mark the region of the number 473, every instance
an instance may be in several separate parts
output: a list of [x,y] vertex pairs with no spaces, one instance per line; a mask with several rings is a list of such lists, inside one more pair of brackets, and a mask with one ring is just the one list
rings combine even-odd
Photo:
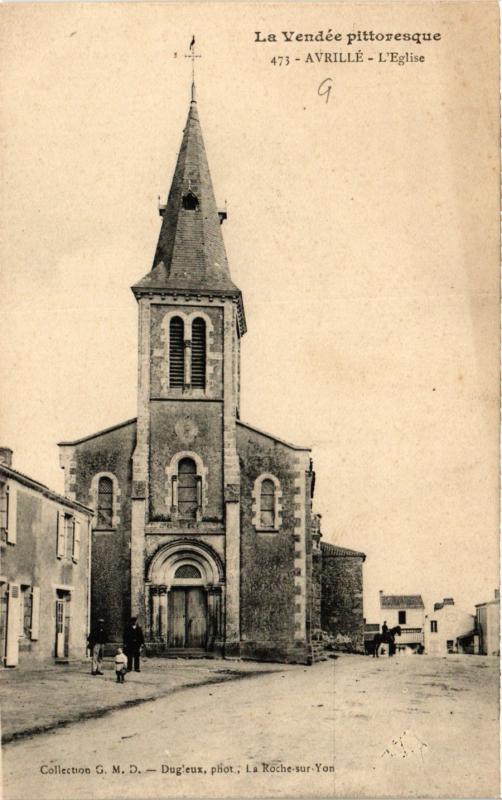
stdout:
[[290,61],[290,60],[289,56],[285,55],[287,56],[280,56],[274,57],[272,58],[270,63],[274,65],[281,66],[285,66],[289,65]]

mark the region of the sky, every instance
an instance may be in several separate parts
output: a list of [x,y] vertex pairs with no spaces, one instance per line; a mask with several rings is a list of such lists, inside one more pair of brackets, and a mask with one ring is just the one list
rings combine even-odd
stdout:
[[[315,508],[321,514],[324,540],[365,552],[365,615],[370,622],[378,617],[378,593],[421,593],[427,605],[450,595],[465,608],[491,598],[498,583],[498,131],[495,3],[280,5],[130,4],[4,5],[0,47],[3,151],[0,300],[2,325],[0,443],[14,449],[14,466],[57,490],[64,489],[56,442],[77,438],[136,416],[137,306],[129,287],[150,270],[160,227],[157,198],[167,195],[188,110],[191,63],[185,56],[192,36],[196,36],[198,106],[217,202],[229,212],[223,231],[232,277],[243,293],[249,331],[242,341],[242,419],[293,443],[311,446],[317,474]],[[349,51],[347,44],[255,43],[255,31],[321,30],[441,31],[440,42],[398,48],[427,56],[424,63],[377,63],[381,45],[363,45],[364,63],[304,63],[307,52]],[[332,88],[328,101],[317,90],[327,78]],[[291,58],[288,66],[271,63],[279,55]]]

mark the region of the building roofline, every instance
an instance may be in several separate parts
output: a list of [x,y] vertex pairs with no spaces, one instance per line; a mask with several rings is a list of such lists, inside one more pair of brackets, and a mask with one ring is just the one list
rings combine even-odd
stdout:
[[49,499],[59,503],[89,514],[94,515],[94,510],[77,501],[72,500],[52,490],[47,486],[16,470],[3,464],[0,464],[0,475],[4,475],[8,478],[12,478],[31,489],[38,492]]
[[355,557],[362,558],[364,562],[366,558],[366,554],[362,552],[349,549],[345,547],[336,545],[329,542],[325,542],[321,541],[320,545],[321,551],[325,551],[327,555],[330,555],[336,557],[347,557],[345,558]]
[[[421,595],[380,595],[380,608],[401,608],[405,607],[405,603],[409,601],[414,601],[414,605],[408,605],[407,608],[426,608]],[[385,599],[393,600],[393,604],[382,605]]]
[[311,452],[312,448],[295,445],[284,440],[276,436],[266,432],[239,419],[235,423],[241,426],[259,434],[288,447],[295,450],[306,451]]
[[58,442],[58,447],[73,446],[90,440],[100,436],[114,431],[131,424],[136,423],[138,417],[135,417],[107,428],[73,441],[66,441]]

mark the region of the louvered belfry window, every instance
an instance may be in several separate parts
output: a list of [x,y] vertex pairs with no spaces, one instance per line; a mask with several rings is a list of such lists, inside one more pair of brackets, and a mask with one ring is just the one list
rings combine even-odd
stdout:
[[179,317],[173,317],[170,322],[169,351],[169,383],[170,387],[183,387],[184,383],[184,327],[183,320]]
[[273,482],[269,479],[264,479],[261,485],[261,505],[260,503],[261,517],[260,522],[263,527],[271,528],[274,527],[275,521],[275,487]]
[[102,477],[99,479],[98,490],[98,498],[97,523],[98,527],[107,528],[112,527],[113,515],[113,483],[110,477]]
[[193,321],[192,328],[192,351],[191,374],[191,385],[195,388],[205,388],[206,376],[206,326],[205,321],[201,318],[197,318]]
[[195,462],[190,458],[184,458],[180,460],[178,467],[178,511],[180,516],[187,519],[195,519],[198,506],[197,478]]

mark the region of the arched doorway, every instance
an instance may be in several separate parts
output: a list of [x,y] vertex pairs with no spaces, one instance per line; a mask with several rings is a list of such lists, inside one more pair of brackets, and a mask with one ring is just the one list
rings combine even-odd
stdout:
[[161,548],[153,558],[150,565],[146,587],[147,633],[150,642],[155,644],[157,649],[178,652],[214,650],[221,639],[222,629],[222,602],[223,570],[220,558],[206,545],[179,540]]

